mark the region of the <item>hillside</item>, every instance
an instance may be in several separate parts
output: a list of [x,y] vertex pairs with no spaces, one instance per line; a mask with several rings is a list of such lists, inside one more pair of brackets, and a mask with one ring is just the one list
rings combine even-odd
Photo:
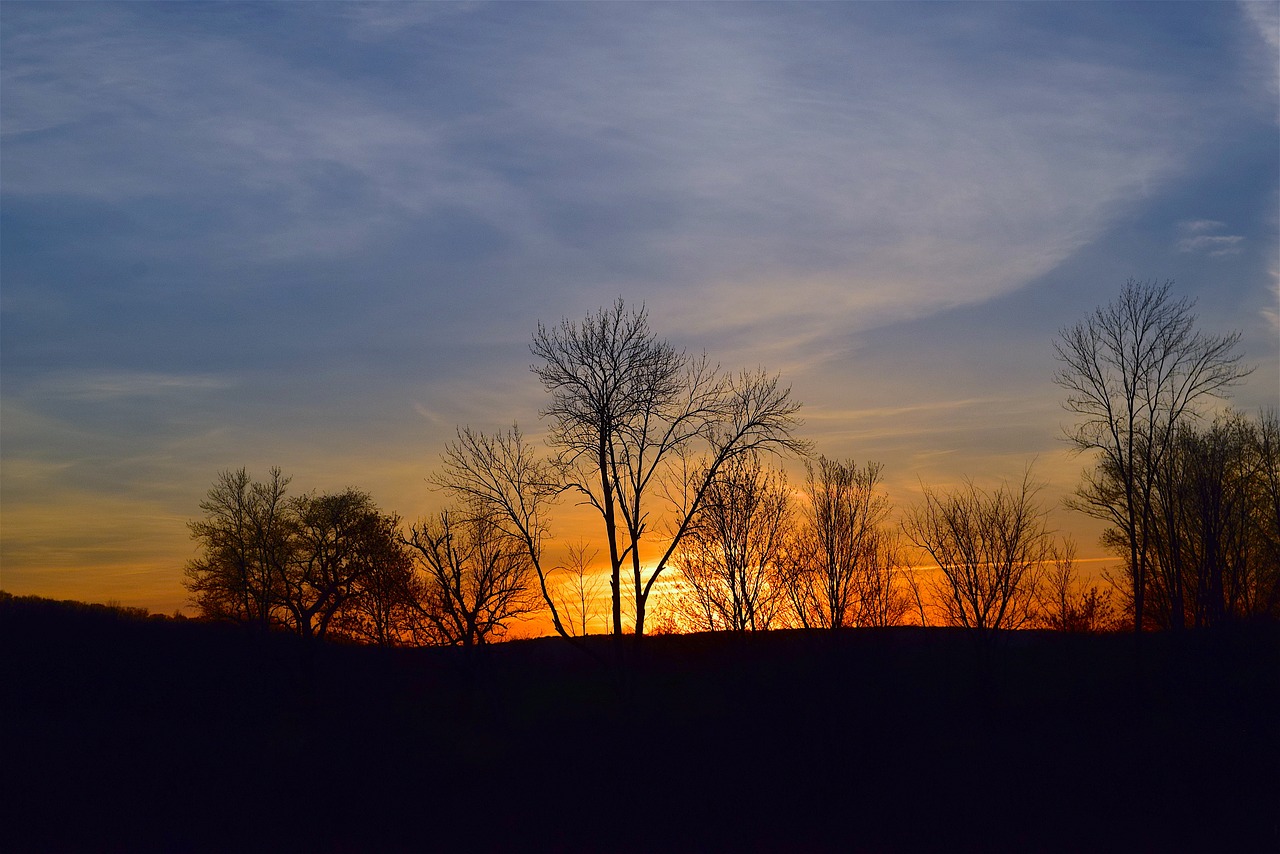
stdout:
[[1280,844],[1280,633],[1270,626],[1230,634],[1132,637],[1017,633],[982,644],[959,630],[909,628],[826,634],[779,632],[744,638],[706,635],[650,637],[616,666],[607,639],[595,639],[593,657],[554,639],[515,642],[481,650],[387,650],[319,644],[192,621],[159,620],[38,600],[0,599],[0,682],[3,686],[3,840],[7,850],[373,851],[998,850],[1275,850]]

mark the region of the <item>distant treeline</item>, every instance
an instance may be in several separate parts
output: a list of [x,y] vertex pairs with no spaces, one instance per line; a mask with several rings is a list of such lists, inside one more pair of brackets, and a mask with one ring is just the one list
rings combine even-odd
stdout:
[[179,611],[171,616],[159,613],[151,613],[147,608],[128,606],[112,601],[105,603],[88,603],[77,600],[58,600],[32,595],[15,595],[0,589],[0,614],[9,614],[19,610],[30,615],[48,615],[63,618],[73,615],[78,615],[88,620],[105,621],[150,621],[184,620],[188,619]]
[[[1068,437],[1092,462],[1069,506],[1107,522],[1104,542],[1123,562],[1103,583],[1085,583],[1073,563],[1074,544],[1052,533],[1029,465],[1021,481],[986,490],[972,480],[949,492],[925,487],[923,500],[894,522],[879,463],[827,458],[797,436],[799,404],[777,378],[760,371],[735,374],[669,345],[650,330],[647,312],[618,302],[577,322],[538,327],[532,340],[533,370],[547,392],[548,453],[539,454],[516,427],[491,434],[460,427],[431,480],[452,498],[448,509],[406,527],[363,492],[288,495],[289,479],[277,468],[257,482],[243,469],[220,473],[191,529],[203,552],[186,570],[186,585],[203,617],[287,628],[303,636],[343,637],[385,645],[478,645],[502,637],[514,621],[542,611],[559,634],[572,640],[605,623],[614,635],[716,630],[944,625],[987,631],[1035,627],[1074,631],[1197,627],[1280,618],[1280,423],[1273,412],[1254,417],[1228,411],[1205,423],[1206,405],[1249,375],[1237,352],[1238,333],[1214,338],[1196,331],[1192,302],[1174,298],[1170,285],[1129,281],[1115,301],[1061,332],[1055,344],[1066,408],[1079,418]],[[600,515],[600,539],[569,544],[566,559],[553,565],[547,559],[552,513],[563,500],[586,504]],[[770,460],[779,455],[801,456],[807,474],[798,490]],[[591,566],[607,560],[607,586]]]

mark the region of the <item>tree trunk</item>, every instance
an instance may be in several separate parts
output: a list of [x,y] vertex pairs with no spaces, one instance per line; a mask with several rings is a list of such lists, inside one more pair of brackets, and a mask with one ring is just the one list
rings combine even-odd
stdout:
[[610,554],[613,627],[614,637],[621,638],[622,634],[620,579],[621,559],[618,553],[615,509],[612,489],[608,472],[608,454],[606,426],[602,425],[598,450],[598,464],[601,480],[603,514]]

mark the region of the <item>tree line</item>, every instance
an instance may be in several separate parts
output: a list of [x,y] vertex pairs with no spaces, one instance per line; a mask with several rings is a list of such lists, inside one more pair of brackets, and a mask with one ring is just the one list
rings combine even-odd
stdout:
[[[676,349],[650,329],[647,310],[617,301],[579,321],[537,327],[531,345],[534,372],[549,396],[541,415],[550,429],[544,453],[515,426],[492,434],[460,426],[430,480],[450,498],[446,510],[407,526],[359,490],[288,496],[289,479],[275,468],[259,483],[242,470],[220,473],[190,528],[202,555],[187,566],[186,585],[203,616],[283,627],[305,636],[340,636],[372,643],[474,645],[501,638],[516,621],[544,610],[558,634],[573,640],[603,615],[615,637],[625,632],[883,626],[909,621],[990,630],[1033,627],[1099,631],[1128,620],[1134,628],[1209,626],[1240,619],[1280,617],[1280,428],[1273,412],[1253,418],[1228,411],[1205,425],[1204,405],[1249,375],[1236,352],[1239,334],[1213,338],[1196,331],[1192,302],[1174,298],[1170,285],[1129,281],[1115,301],[1062,332],[1055,343],[1067,410],[1080,417],[1067,438],[1091,461],[1069,506],[1109,522],[1103,542],[1124,561],[1102,584],[1087,584],[1073,564],[1074,545],[1051,532],[1030,466],[1019,482],[985,490],[970,480],[947,492],[925,487],[923,499],[894,521],[880,463],[823,457],[798,435],[800,405],[777,376],[762,371],[726,372],[706,358]],[[565,561],[552,565],[547,556],[553,510],[568,500],[588,506],[599,519],[599,540],[570,543]],[[595,614],[603,582],[590,568],[603,549],[608,568],[608,614]],[[801,456],[806,478],[794,489],[774,459]]]

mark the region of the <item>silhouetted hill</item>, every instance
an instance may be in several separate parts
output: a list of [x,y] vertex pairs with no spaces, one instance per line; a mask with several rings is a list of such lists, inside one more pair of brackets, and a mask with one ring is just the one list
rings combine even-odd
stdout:
[[556,639],[513,642],[479,650],[389,650],[300,642],[292,637],[188,620],[151,619],[110,609],[0,597],[0,679],[3,686],[3,845],[10,851],[388,851],[682,851],[935,850],[939,851],[1276,850],[1280,843],[1280,636],[1274,627],[1184,636],[1083,636],[1019,633],[981,644],[964,632],[942,629],[650,637],[615,666],[609,639],[592,638],[593,658]]

